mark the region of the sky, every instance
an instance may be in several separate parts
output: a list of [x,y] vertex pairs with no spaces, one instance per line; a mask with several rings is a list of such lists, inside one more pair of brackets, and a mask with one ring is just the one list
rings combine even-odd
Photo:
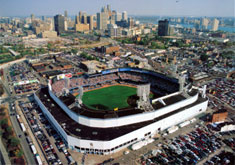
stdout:
[[95,14],[100,11],[101,7],[105,5],[110,4],[112,10],[116,10],[120,12],[126,11],[131,15],[139,15],[174,16],[204,16],[231,17],[235,17],[235,0],[0,0],[0,16],[28,16],[33,13],[37,16],[52,16],[58,14],[63,14],[65,9],[68,11],[68,15],[76,15],[80,11],[84,11],[88,14]]

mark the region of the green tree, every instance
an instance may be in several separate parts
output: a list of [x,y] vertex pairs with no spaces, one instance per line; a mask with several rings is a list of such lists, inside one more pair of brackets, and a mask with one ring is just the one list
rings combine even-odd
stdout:
[[77,48],[73,48],[72,50],[71,48],[71,52],[74,54],[77,54],[78,53],[78,49]]
[[53,44],[49,43],[48,42],[47,47],[49,50],[52,50],[52,45]]
[[10,126],[9,125],[6,129],[6,132],[10,135],[14,134],[13,133],[12,127]]
[[21,149],[16,151],[16,156],[19,158],[23,156],[23,150]]
[[200,59],[203,61],[207,61],[208,60],[208,56],[205,54],[204,54],[200,56]]
[[10,140],[10,145],[13,147],[15,147],[19,145],[20,143],[19,139],[15,137],[11,137]]
[[8,122],[7,118],[3,118],[5,119],[0,120],[0,124],[1,126],[9,124],[8,123]]

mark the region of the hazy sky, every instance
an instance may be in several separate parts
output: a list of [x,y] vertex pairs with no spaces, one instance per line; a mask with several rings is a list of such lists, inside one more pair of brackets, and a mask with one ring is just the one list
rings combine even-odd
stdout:
[[130,14],[135,15],[153,15],[186,16],[231,16],[235,17],[235,0],[0,0],[0,16],[28,16],[33,13],[37,16],[46,15],[55,15],[60,13],[63,14],[66,9],[69,15],[73,15],[77,14],[80,10],[85,11],[89,14],[94,14],[100,11],[101,7],[104,5],[110,4],[112,9],[119,11],[126,11]]

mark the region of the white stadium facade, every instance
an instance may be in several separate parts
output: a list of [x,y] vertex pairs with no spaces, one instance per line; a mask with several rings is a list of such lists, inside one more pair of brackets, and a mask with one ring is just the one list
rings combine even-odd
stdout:
[[[85,75],[78,77],[73,77],[69,79],[57,79],[49,82],[47,88],[42,88],[34,94],[34,98],[47,118],[66,143],[68,147],[79,152],[94,154],[103,154],[105,155],[114,153],[139,141],[153,137],[156,134],[173,126],[177,125],[198,115],[207,110],[208,100],[205,95],[205,88],[201,90],[189,85],[185,87],[183,81],[173,78],[151,71],[134,68],[116,68],[118,69],[105,70],[99,73],[90,75]],[[77,90],[79,86],[83,87],[84,91],[102,86],[103,84],[107,84],[111,85],[116,83],[137,85],[145,83],[150,83],[150,90],[158,93],[158,97],[150,100],[152,109],[150,110],[134,108],[115,111],[95,111],[88,108],[83,105],[78,105],[75,98],[71,93],[75,90]],[[67,90],[67,95],[62,94]]]

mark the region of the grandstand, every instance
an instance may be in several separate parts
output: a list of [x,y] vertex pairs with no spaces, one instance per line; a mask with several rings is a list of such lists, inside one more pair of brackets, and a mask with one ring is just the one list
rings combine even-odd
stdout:
[[[207,107],[208,101],[202,91],[191,86],[184,87],[179,80],[156,72],[135,68],[118,68],[116,69],[104,70],[98,73],[74,77],[67,79],[53,79],[48,83],[48,87],[37,91],[34,96],[38,104],[44,113],[70,148],[83,153],[100,154],[111,154],[142,139],[150,138],[161,131],[179,123],[183,121],[191,118],[205,111]],[[83,93],[82,100],[78,105],[76,97],[82,89]],[[140,91],[137,95],[137,90],[147,92],[143,96]],[[151,96],[148,98],[149,92]]]

